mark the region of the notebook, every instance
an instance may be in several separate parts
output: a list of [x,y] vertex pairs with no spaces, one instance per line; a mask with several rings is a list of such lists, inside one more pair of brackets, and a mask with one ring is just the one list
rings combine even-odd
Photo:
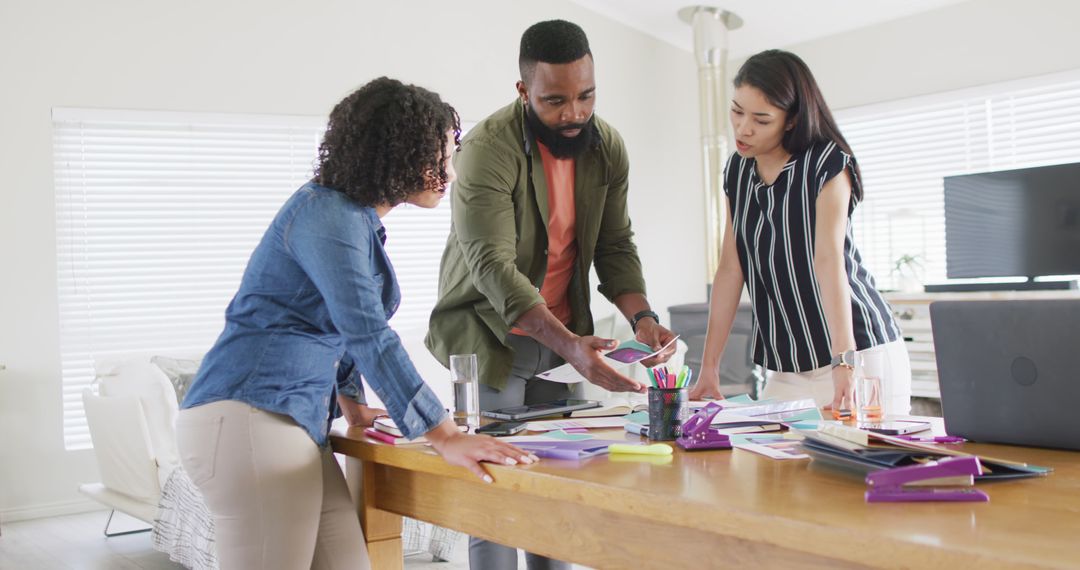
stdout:
[[944,419],[948,434],[978,441],[1080,450],[1080,423],[1076,419],[1077,404],[1080,400],[1080,368],[1076,354],[1080,343],[1080,300],[939,301],[929,305]]
[[578,410],[570,413],[570,418],[587,417],[622,416],[635,412],[648,410],[648,406],[647,402],[632,404],[616,404],[583,410]]
[[[375,419],[372,427],[379,432],[397,438],[403,438],[403,434],[392,419],[388,417],[382,416]],[[467,432],[469,428],[465,425],[458,425],[458,431]],[[410,440],[415,442],[423,438],[419,438],[416,440]]]
[[522,449],[533,453],[541,458],[578,460],[602,454],[608,453],[608,446],[615,444],[625,444],[629,442],[617,440],[590,439],[574,441],[533,441],[529,442],[515,441],[514,445]]
[[[927,460],[950,456],[964,456],[971,455],[961,451],[942,448],[902,440],[889,436],[867,432],[853,428],[846,428],[854,432],[863,431],[850,438],[840,432],[845,429],[841,426],[835,430],[798,432],[804,437],[801,448],[816,462],[865,474],[877,470],[923,463]],[[985,473],[975,476],[975,480],[988,479],[1009,479],[1045,476],[1051,469],[984,456],[980,456],[980,461],[988,468]]]
[[412,440],[402,437],[389,434],[379,430],[368,427],[364,429],[365,435],[375,440],[393,445],[427,443],[426,438],[422,436]]

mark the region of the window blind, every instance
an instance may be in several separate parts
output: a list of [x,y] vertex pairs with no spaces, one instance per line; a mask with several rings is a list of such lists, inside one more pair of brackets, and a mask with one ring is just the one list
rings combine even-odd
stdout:
[[866,197],[853,218],[853,228],[864,259],[884,290],[900,286],[896,263],[902,256],[915,257],[922,266],[920,278],[924,283],[946,281],[946,260],[943,191],[943,177],[972,173],[1068,163],[1080,160],[1080,71],[840,111],[835,114],[842,131],[850,143],[862,169]]
[[67,450],[91,446],[80,395],[94,378],[93,361],[98,358],[135,353],[183,354],[205,352],[221,332],[225,307],[236,290],[247,259],[278,208],[297,187],[309,178],[324,124],[321,119],[305,117],[222,115],[71,109],[53,109],[53,132],[64,439]]
[[[275,213],[296,188],[310,178],[325,124],[322,118],[309,117],[53,109],[53,131],[64,436],[66,449],[89,448],[90,440],[81,401],[82,390],[93,382],[95,359],[134,354],[202,354],[221,332],[225,308],[235,292],[248,258]],[[450,225],[449,200],[432,211],[403,205],[383,219],[390,237],[387,246],[402,289],[402,304],[390,324],[405,336],[423,334],[437,291],[438,266]]]

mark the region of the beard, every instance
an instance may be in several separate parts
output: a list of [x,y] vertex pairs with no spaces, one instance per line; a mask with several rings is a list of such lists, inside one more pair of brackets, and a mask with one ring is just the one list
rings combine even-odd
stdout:
[[[530,102],[525,111],[525,121],[530,130],[539,142],[546,146],[553,156],[560,159],[575,158],[579,156],[592,146],[595,139],[592,116],[585,122],[565,125],[556,129],[552,129],[541,122]],[[574,137],[568,137],[560,133],[580,129],[580,133]]]

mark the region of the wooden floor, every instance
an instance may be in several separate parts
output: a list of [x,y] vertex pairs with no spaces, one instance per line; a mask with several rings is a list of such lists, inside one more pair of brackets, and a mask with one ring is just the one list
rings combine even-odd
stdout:
[[[6,523],[0,525],[0,570],[183,570],[183,566],[170,561],[167,555],[156,551],[151,546],[150,532],[109,538],[105,538],[102,533],[108,514],[106,510],[90,513]],[[422,553],[405,556],[405,568],[413,570],[468,570],[467,537],[463,536],[455,546],[450,560],[445,562],[433,562],[429,553]],[[118,513],[110,528],[111,532],[144,527],[141,522]],[[523,554],[518,568],[525,569]]]

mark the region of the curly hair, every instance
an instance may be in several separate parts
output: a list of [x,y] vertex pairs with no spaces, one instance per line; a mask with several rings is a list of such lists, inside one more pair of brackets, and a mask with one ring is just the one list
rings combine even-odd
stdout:
[[314,180],[321,185],[340,191],[358,204],[371,207],[383,204],[395,206],[405,201],[411,194],[445,186],[448,178],[444,165],[447,158],[446,135],[452,129],[456,145],[460,143],[460,120],[457,112],[436,93],[386,77],[381,77],[366,84],[339,102],[330,113],[327,129],[319,148]]

